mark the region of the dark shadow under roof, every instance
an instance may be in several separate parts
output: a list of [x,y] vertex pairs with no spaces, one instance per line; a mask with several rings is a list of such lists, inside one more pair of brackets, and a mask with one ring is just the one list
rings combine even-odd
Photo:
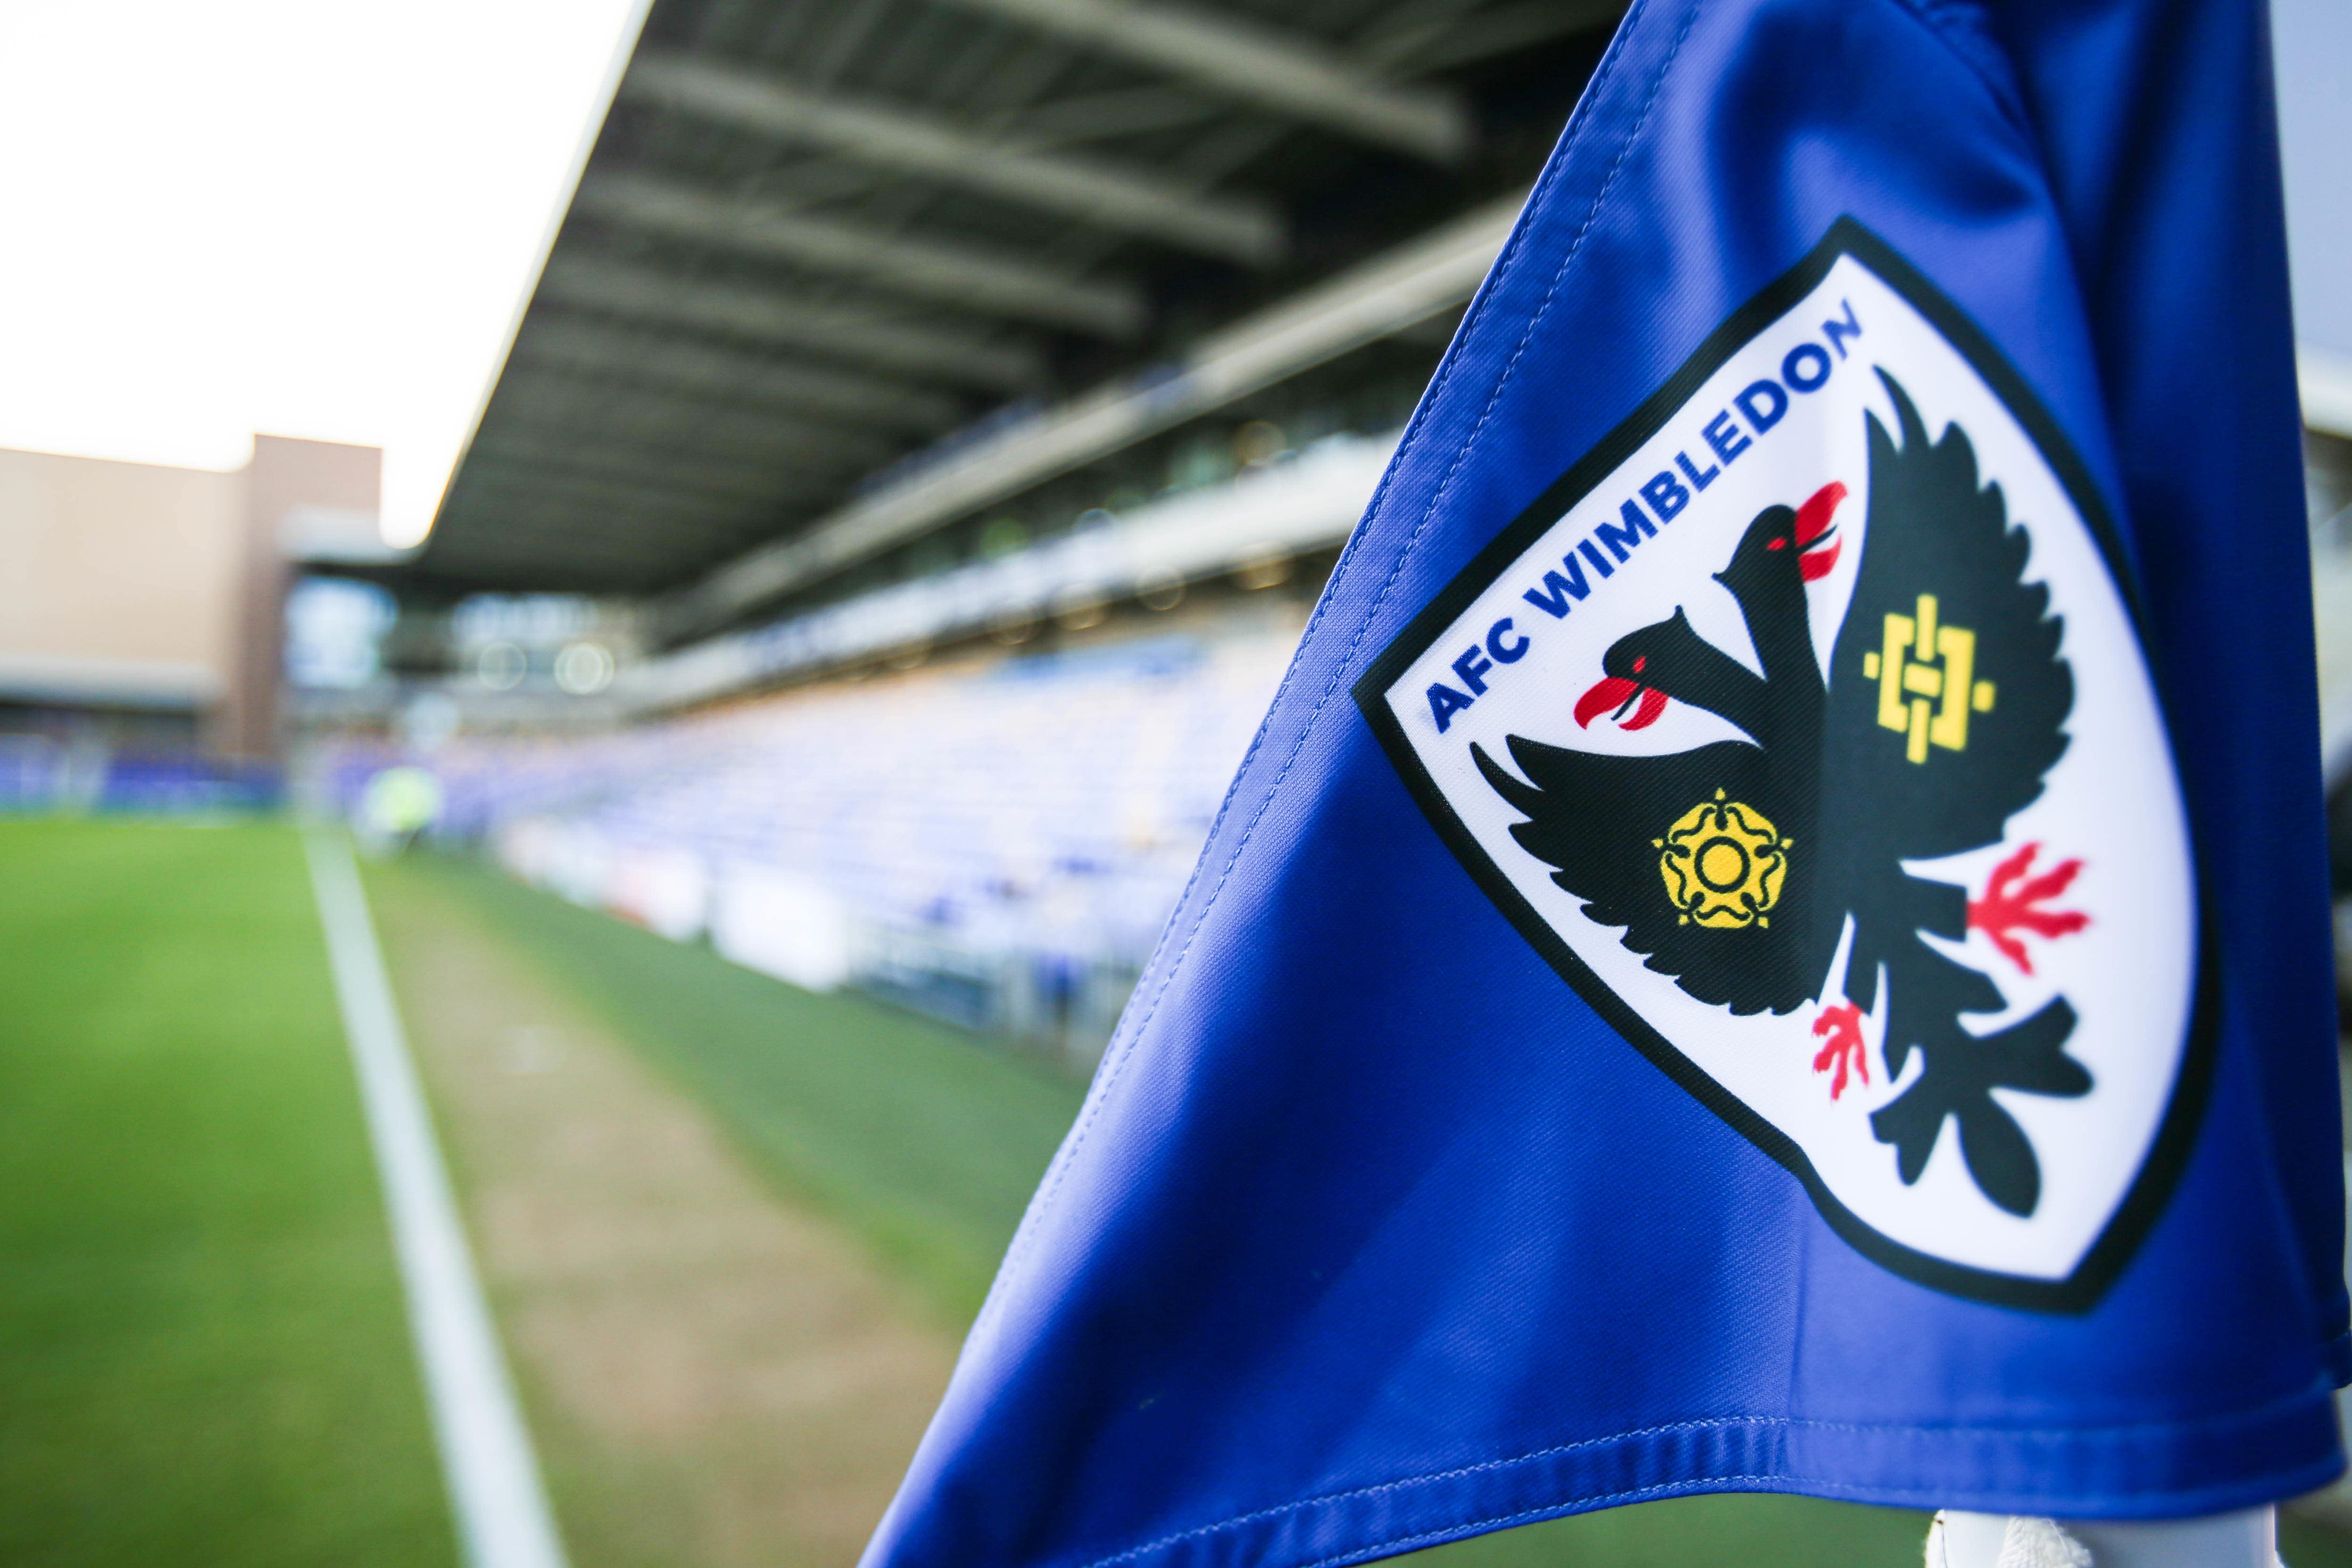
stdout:
[[1177,357],[1204,334],[1523,186],[1541,164],[1622,6],[1586,0],[1323,0],[1170,5],[1119,0],[657,0],[425,549],[398,574],[415,591],[558,590],[641,595],[686,587],[753,548],[792,539],[849,502],[894,464],[982,420],[1030,409]]

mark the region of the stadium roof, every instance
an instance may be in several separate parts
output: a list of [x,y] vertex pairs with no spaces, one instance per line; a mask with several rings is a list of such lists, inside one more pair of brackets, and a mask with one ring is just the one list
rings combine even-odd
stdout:
[[546,588],[664,596],[665,623],[681,637],[724,623],[858,559],[1467,298],[1622,5],[1611,0],[656,0],[425,548],[399,575],[431,593]]

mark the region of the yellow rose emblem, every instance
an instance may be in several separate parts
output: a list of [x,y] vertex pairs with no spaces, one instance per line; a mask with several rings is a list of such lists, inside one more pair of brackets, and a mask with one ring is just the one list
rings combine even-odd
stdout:
[[1724,930],[1769,925],[1768,914],[1780,897],[1788,869],[1788,851],[1792,846],[1759,811],[1739,801],[1727,801],[1719,788],[1712,800],[1691,807],[1654,844],[1660,851],[1660,870],[1671,900],[1682,910],[1682,921]]

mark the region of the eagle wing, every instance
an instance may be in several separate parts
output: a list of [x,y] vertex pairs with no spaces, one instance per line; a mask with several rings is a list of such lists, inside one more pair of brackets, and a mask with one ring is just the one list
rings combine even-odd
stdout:
[[2069,742],[2063,727],[2074,702],[2071,670],[2060,652],[2063,622],[2050,613],[2047,588],[2023,580],[2032,547],[2024,531],[2011,523],[2000,486],[1981,484],[1972,441],[1957,423],[1934,440],[1903,386],[1881,371],[1896,411],[1900,445],[1874,414],[1869,420],[1869,493],[1859,577],[1832,656],[1824,736],[1822,836],[1864,866],[1943,857],[2000,841],[2009,818],[2032,802]]
[[1791,820],[1776,797],[1769,766],[1758,746],[1725,741],[1664,756],[1627,757],[1570,750],[1513,735],[1507,742],[1517,775],[1473,744],[1473,759],[1491,786],[1528,819],[1511,827],[1513,837],[1532,857],[1554,868],[1553,881],[1581,901],[1583,912],[1599,925],[1623,929],[1622,943],[1699,1000],[1743,1014],[1789,1011],[1813,994],[1820,975],[1806,979],[1800,955],[1806,924],[1795,908],[1794,888],[1785,890],[1767,926],[1727,931],[1691,921],[1671,895],[1662,867],[1662,840],[1694,806],[1720,797],[1748,805],[1777,824]]

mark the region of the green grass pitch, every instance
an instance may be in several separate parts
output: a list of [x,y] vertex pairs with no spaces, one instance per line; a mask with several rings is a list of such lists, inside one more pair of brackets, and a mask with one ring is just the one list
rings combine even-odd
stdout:
[[[205,829],[121,822],[0,822],[0,1563],[65,1564],[454,1565],[456,1556],[371,1161],[298,839],[277,824]],[[968,1317],[1080,1094],[1057,1073],[855,996],[814,997],[465,866],[419,858],[371,875],[430,877],[492,915],[508,937],[699,1100],[783,1193],[832,1213],[955,1321]],[[1427,1568],[1680,1568],[1711,1564],[1908,1568],[1919,1560],[1920,1516],[1798,1499],[1720,1497],[1656,1503],[1530,1527],[1422,1553]],[[2298,1568],[2352,1564],[2339,1537],[2293,1524],[2285,1555]]]
[[298,839],[282,825],[201,828],[75,821],[0,822],[0,1563],[68,1565],[453,1564],[456,1552],[355,1088]]
[[[969,1321],[1035,1184],[1080,1103],[1079,1088],[1055,1069],[854,994],[812,995],[729,964],[704,947],[682,946],[515,884],[473,863],[418,858],[373,875],[429,878],[488,914],[502,931],[705,1104],[782,1192],[819,1201],[915,1279],[955,1321]],[[1656,1503],[1537,1525],[1437,1549],[1410,1559],[1432,1568],[1912,1568],[1920,1559],[1925,1516],[1792,1498],[1710,1497]]]
[[960,1331],[977,1310],[1035,1184],[1078,1109],[1084,1088],[1061,1070],[975,1044],[971,1035],[850,994],[814,995],[725,962],[706,947],[680,945],[517,884],[473,862],[417,857],[372,876],[428,876],[479,909],[554,979],[587,1002],[667,1075],[692,1093],[781,1189],[833,1215],[920,1289]]
[[[973,1311],[1030,1193],[1077,1107],[1079,1091],[1050,1069],[856,995],[814,996],[730,965],[703,947],[680,945],[521,887],[475,863],[421,857],[382,874],[429,877],[492,916],[498,927],[705,1104],[782,1191],[820,1201],[961,1320]],[[1452,1544],[1402,1559],[1433,1568],[1912,1568],[1921,1561],[1927,1515],[1796,1497],[1719,1494],[1662,1501],[1554,1521]],[[2292,1568],[2352,1568],[2352,1548],[2336,1532],[2291,1518],[2283,1522],[2284,1552]]]

